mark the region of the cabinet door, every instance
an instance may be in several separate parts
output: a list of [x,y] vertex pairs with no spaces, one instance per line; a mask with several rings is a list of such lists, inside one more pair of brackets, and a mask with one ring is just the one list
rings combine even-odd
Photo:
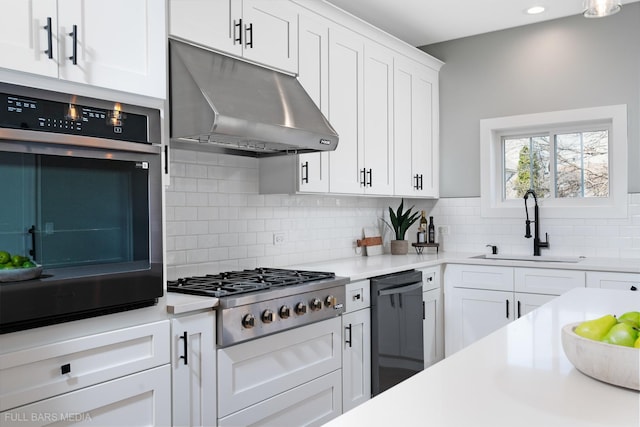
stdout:
[[172,380],[173,425],[180,426],[204,426],[216,424],[216,384],[215,311],[208,312],[177,318],[171,319],[172,337]]
[[391,51],[370,41],[364,47],[364,80],[363,87],[364,93],[363,100],[364,126],[363,131],[364,147],[365,193],[379,195],[393,195],[393,160],[394,156],[393,147],[393,55]]
[[[52,77],[57,77],[58,73],[57,19],[56,0],[0,0],[0,62],[0,67]],[[47,18],[51,18],[51,28],[47,28]],[[48,34],[51,30],[51,47],[48,42]],[[51,56],[47,51],[51,48]]]
[[343,332],[343,368],[342,372],[343,380],[343,411],[347,411],[369,399],[371,395],[371,326],[370,309],[366,308],[342,316]]
[[640,274],[628,273],[600,272],[586,272],[586,287],[593,287],[609,289],[624,290],[636,291],[640,290]]
[[420,197],[439,197],[439,173],[438,72],[402,56],[396,56],[394,70],[394,115],[395,165],[394,170],[395,180],[394,187],[396,195]]
[[515,319],[519,318],[534,310],[550,301],[556,297],[556,295],[530,294],[525,293],[521,293],[515,292]]
[[445,325],[446,355],[448,356],[480,339],[507,324],[514,318],[513,292],[509,292],[473,289],[452,288],[444,297],[451,300],[447,303]]
[[426,368],[436,363],[444,358],[444,319],[442,295],[441,289],[437,288],[423,293],[424,311],[423,337],[424,347],[424,367]]
[[6,427],[29,426],[77,425],[88,426],[117,426],[121,425],[140,426],[171,426],[170,368],[169,364],[75,391],[60,395],[0,413],[1,424]]
[[[302,14],[299,20],[299,36],[298,43],[299,51],[298,80],[325,116],[328,116],[328,101],[329,97],[328,82],[328,45],[329,33],[328,24]],[[297,177],[299,192],[329,192],[329,152],[319,152],[299,155],[299,172]]]
[[[58,35],[60,39],[60,60],[59,77],[71,81],[161,98],[166,98],[166,54],[165,3],[152,0],[112,0],[108,2],[100,2],[85,0],[65,0],[58,2]],[[71,35],[76,25],[75,37]],[[73,63],[74,56],[77,63]]]
[[242,45],[234,40],[239,38],[240,30],[240,21],[242,14],[241,1],[237,0],[169,0],[169,34],[198,44],[240,56],[242,55]]
[[335,193],[363,194],[364,190],[364,183],[365,173],[362,128],[363,130],[363,39],[357,34],[331,27],[329,33],[329,119],[339,136],[339,142],[336,150],[329,153],[330,185],[330,192]]
[[295,5],[288,0],[243,0],[243,38],[243,56],[248,59],[269,65],[273,67],[296,73],[298,56],[297,41],[297,10]]

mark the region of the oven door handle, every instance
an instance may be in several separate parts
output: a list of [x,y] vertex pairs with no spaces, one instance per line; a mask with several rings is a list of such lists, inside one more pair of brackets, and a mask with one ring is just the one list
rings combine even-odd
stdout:
[[422,288],[422,282],[413,283],[408,285],[396,287],[388,289],[380,290],[378,292],[378,296],[383,296],[387,295],[400,294],[410,292],[414,290]]

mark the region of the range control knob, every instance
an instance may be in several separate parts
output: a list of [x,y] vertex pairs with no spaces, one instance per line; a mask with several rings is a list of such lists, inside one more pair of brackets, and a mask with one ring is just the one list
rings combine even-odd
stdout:
[[254,327],[255,325],[255,317],[251,314],[247,314],[243,317],[242,322],[242,326],[245,328],[249,329]]
[[335,296],[331,295],[330,295],[326,297],[325,302],[325,306],[328,308],[334,307],[335,306],[337,302],[337,298]]
[[313,298],[310,302],[309,305],[312,311],[317,311],[321,309],[322,309],[322,301],[317,298]]
[[296,304],[295,309],[295,313],[299,315],[302,315],[306,313],[307,309],[306,303],[300,302]]
[[289,306],[285,305],[283,305],[279,310],[279,314],[280,318],[285,319],[289,318],[291,315],[291,310]]
[[268,309],[267,309],[263,311],[262,316],[262,322],[265,323],[270,323],[274,321],[275,319],[275,315],[273,311]]

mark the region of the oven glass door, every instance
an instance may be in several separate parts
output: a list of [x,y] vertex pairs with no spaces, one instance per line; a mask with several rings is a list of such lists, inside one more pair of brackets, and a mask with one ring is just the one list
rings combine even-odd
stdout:
[[150,268],[149,232],[148,164],[143,162],[24,153],[0,152],[0,182],[5,183],[2,198],[12,203],[4,203],[0,213],[0,250],[5,250],[13,254],[28,255],[46,269],[93,266],[123,263],[138,263],[140,268]]

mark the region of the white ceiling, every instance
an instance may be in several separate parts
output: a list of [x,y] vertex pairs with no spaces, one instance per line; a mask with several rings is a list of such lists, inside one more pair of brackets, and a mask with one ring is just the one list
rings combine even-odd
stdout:
[[[420,46],[494,31],[583,13],[583,0],[326,0],[329,2],[376,26],[414,46]],[[529,15],[524,11],[533,6],[545,6],[545,12],[537,15]],[[631,3],[639,0],[621,0],[621,4]]]

